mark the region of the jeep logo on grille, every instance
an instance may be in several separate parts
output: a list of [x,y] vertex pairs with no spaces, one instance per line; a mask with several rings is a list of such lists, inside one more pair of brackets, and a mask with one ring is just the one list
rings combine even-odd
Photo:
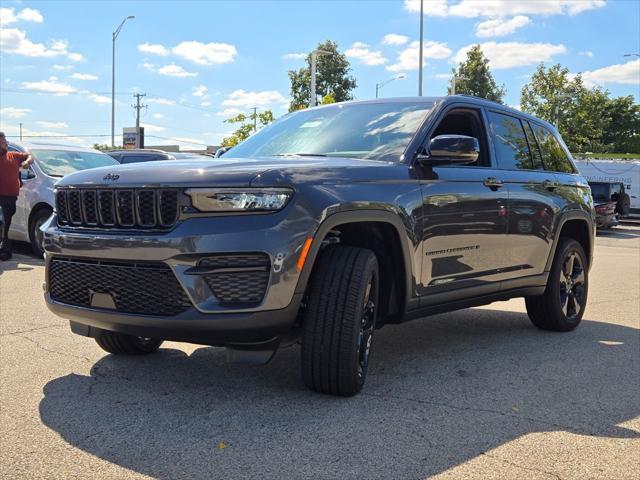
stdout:
[[116,174],[109,173],[103,177],[103,180],[108,181],[108,180],[115,181],[119,179],[120,175]]

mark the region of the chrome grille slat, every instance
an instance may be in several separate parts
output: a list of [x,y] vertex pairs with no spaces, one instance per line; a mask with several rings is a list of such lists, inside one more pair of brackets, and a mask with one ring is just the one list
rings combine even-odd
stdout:
[[55,202],[59,225],[70,228],[145,230],[156,229],[167,229],[173,227],[178,220],[180,192],[176,189],[148,188],[131,189],[123,188],[61,188],[56,191]]

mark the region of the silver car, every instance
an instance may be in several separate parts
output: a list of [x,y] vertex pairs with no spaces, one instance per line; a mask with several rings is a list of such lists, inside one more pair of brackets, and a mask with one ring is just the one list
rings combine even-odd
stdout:
[[8,146],[9,151],[30,153],[35,160],[28,170],[21,170],[20,174],[23,185],[20,190],[14,215],[9,232],[9,239],[30,242],[36,255],[42,256],[42,233],[39,228],[53,212],[54,198],[54,184],[65,175],[81,170],[112,165],[117,165],[117,161],[110,156],[93,149],[73,146],[39,143],[22,143],[10,142]]

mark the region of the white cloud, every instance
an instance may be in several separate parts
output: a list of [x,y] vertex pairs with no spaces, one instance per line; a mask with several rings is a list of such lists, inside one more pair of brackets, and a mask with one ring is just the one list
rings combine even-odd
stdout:
[[49,47],[41,43],[35,43],[28,39],[24,31],[14,28],[2,28],[0,31],[0,51],[30,57],[50,57],[68,54],[66,50],[67,46],[66,42],[57,41],[53,41]]
[[90,74],[78,73],[76,72],[71,75],[71,78],[78,80],[89,81],[93,81],[98,80],[98,77],[94,75]]
[[434,78],[442,80],[450,80],[452,76],[452,73],[439,73],[432,75]]
[[71,65],[61,65],[55,64],[57,65],[53,65],[53,69],[58,70],[64,71],[65,70],[69,70],[73,68]]
[[193,87],[193,90],[192,95],[198,97],[205,97],[208,90],[206,86],[204,85],[199,85],[195,87]]
[[216,113],[216,115],[220,116],[231,117],[235,116],[241,113],[243,113],[242,110],[235,108],[228,108]]
[[95,103],[100,104],[111,104],[111,98],[107,96],[96,94],[91,93],[87,93],[87,97],[92,101]]
[[40,121],[36,121],[36,123],[44,128],[57,129],[63,129],[68,128],[68,124],[64,122],[58,122]]
[[308,56],[306,53],[287,53],[282,56],[282,59],[287,60],[299,60],[304,59]]
[[[424,5],[424,14],[430,16],[455,16],[468,18],[483,17],[506,17],[518,15],[576,15],[585,11],[600,8],[606,5],[606,0],[478,0],[465,0],[455,3],[445,0],[425,0]],[[420,12],[420,0],[405,0],[404,6],[407,11],[416,13]]]
[[151,116],[156,119],[160,119],[164,118],[164,115],[163,115],[159,113],[155,113]]
[[201,102],[200,105],[202,107],[208,107],[212,105],[212,103],[208,101],[203,101],[205,102]]
[[78,62],[82,61],[84,60],[84,56],[82,54],[78,53],[70,53],[69,55],[68,53],[68,58],[73,61]]
[[582,72],[582,77],[585,83],[603,85],[608,83],[640,85],[640,59],[620,64],[612,65],[595,70]]
[[0,108],[0,116],[13,119],[18,118],[23,118],[26,114],[31,112],[31,109],[25,108],[8,107]]
[[277,91],[247,91],[240,89],[238,89],[228,95],[227,99],[222,102],[222,106],[235,107],[244,107],[263,106],[273,104],[286,102],[285,97]]
[[64,83],[58,82],[56,77],[51,77],[47,80],[45,80],[34,82],[23,82],[22,87],[26,89],[31,90],[38,92],[42,92],[55,93],[62,96],[67,95],[71,93],[75,93],[77,90],[71,86]]
[[39,11],[31,8],[26,8],[16,13],[15,8],[0,8],[0,25],[4,26],[9,24],[14,23],[20,20],[33,22],[38,23],[42,23],[44,19]]
[[197,76],[197,72],[189,72],[185,70],[181,66],[174,64],[169,64],[171,65],[166,65],[158,69],[158,73],[162,75],[177,77],[193,77]]
[[382,43],[386,45],[402,45],[408,42],[408,37],[404,35],[397,34],[391,33],[392,34],[388,34],[383,37]]
[[151,104],[155,104],[169,106],[174,105],[177,103],[175,101],[170,99],[159,97],[152,97],[147,99],[147,103]]
[[[398,72],[417,69],[419,66],[419,41],[415,41],[399,53],[395,64],[386,67],[388,71]],[[423,59],[441,59],[448,58],[452,52],[448,47],[446,43],[432,41],[428,41],[423,44]]]
[[591,58],[594,56],[593,52],[589,51],[583,51],[579,52],[579,55],[585,56]]
[[224,43],[203,43],[196,41],[183,41],[172,49],[173,53],[197,64],[204,65],[223,64],[233,62],[237,53],[235,46]]
[[137,46],[140,52],[158,55],[165,56],[169,55],[169,50],[160,44],[154,44],[144,43]]
[[360,42],[355,42],[345,53],[347,57],[359,59],[363,64],[371,66],[380,65],[385,63],[388,61],[379,50],[375,51],[369,49],[367,44]]
[[145,132],[162,132],[166,130],[166,128],[161,126],[146,123],[143,125],[145,129]]
[[492,19],[484,21],[476,25],[476,35],[483,38],[490,37],[498,37],[507,35],[512,33],[518,29],[523,27],[531,23],[531,21],[527,16],[519,15],[509,19]]
[[[483,52],[489,60],[491,69],[506,69],[551,61],[554,55],[566,53],[566,47],[561,44],[537,43],[503,42],[486,42],[479,45]],[[475,45],[471,44],[461,48],[456,54],[453,60],[458,63],[465,61],[467,51]]]

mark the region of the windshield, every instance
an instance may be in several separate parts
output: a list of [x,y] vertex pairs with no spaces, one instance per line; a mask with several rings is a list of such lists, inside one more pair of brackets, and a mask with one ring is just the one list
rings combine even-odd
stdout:
[[37,160],[39,166],[46,175],[56,177],[62,177],[68,174],[81,170],[113,165],[118,165],[117,161],[108,155],[98,152],[73,151],[57,150],[44,150],[34,149],[31,152]]
[[398,161],[432,106],[431,102],[409,103],[382,103],[338,104],[316,109],[304,110],[287,115],[263,129],[229,151],[228,157],[291,156],[327,156],[354,157],[375,160]]
[[602,183],[591,183],[589,185],[592,193],[592,197],[593,197],[595,201],[610,201],[609,190],[609,185]]

